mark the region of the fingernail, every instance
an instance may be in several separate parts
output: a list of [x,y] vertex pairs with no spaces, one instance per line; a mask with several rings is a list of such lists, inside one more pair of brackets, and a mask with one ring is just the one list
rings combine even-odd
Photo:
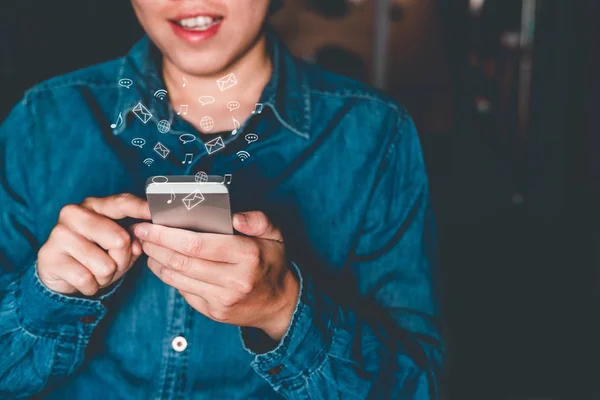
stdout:
[[247,216],[243,213],[238,213],[237,212],[236,217],[238,224],[239,225],[246,225],[248,224],[247,220],[248,222]]
[[148,231],[144,228],[141,226],[139,226],[135,228],[135,232],[136,236],[140,238],[144,238],[148,235]]
[[137,256],[141,255],[142,251],[140,244],[138,242],[134,242],[133,246],[132,247],[132,251],[135,256]]

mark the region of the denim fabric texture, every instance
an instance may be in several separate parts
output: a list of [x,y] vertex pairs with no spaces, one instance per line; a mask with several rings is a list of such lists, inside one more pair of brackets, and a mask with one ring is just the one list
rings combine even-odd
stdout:
[[[164,101],[152,95],[164,86],[152,44],[146,37],[125,57],[48,80],[29,90],[0,127],[0,398],[86,399],[438,399],[444,349],[441,335],[436,278],[437,259],[435,225],[424,163],[415,126],[405,110],[373,88],[327,72],[292,57],[276,36],[269,32],[269,49],[275,67],[261,98],[265,110],[243,122],[238,134],[224,133],[225,150],[208,155],[202,140],[184,144],[178,139],[182,133],[200,134]],[[301,280],[301,294],[288,330],[280,343],[270,343],[263,331],[217,323],[191,308],[178,293],[151,273],[144,257],[116,284],[96,297],[66,296],[47,289],[36,274],[37,252],[55,225],[61,208],[90,196],[101,197],[129,191],[143,198],[145,180],[152,175],[192,175],[200,170],[212,175],[233,174],[230,187],[232,211],[261,210],[282,230],[290,265]],[[146,125],[131,112],[140,101],[153,115]],[[170,344],[176,336],[186,337],[188,347],[177,353]],[[152,149],[158,141],[171,150],[164,160]],[[171,133],[161,134],[156,128],[160,120],[170,121]],[[248,145],[243,136],[252,131],[260,139]],[[130,89],[117,84],[122,77],[134,81]],[[189,151],[196,155],[191,165],[181,163]],[[145,139],[143,149],[132,145],[133,138]],[[236,152],[246,150],[251,158],[241,161]],[[124,124],[110,129],[121,113]],[[149,167],[143,163],[147,157],[155,160]]]

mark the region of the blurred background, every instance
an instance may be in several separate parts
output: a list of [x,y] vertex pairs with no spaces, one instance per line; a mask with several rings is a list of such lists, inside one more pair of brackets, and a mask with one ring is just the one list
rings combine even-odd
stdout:
[[[599,19],[600,0],[290,0],[271,20],[294,54],[331,70],[380,87],[405,106],[415,119],[424,149],[438,221],[448,357],[445,398],[450,400],[487,399],[517,400],[600,399],[598,284],[599,238],[597,205],[600,197],[600,139],[596,117],[600,84]],[[4,0],[0,6],[1,77],[0,121],[23,95],[26,89],[45,79],[125,54],[142,33],[127,2],[122,0]]]

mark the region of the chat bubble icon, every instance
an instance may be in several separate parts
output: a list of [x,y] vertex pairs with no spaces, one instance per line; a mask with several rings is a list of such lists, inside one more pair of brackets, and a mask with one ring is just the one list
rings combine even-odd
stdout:
[[205,105],[214,103],[216,100],[214,97],[210,96],[202,96],[198,98],[198,100],[201,104],[203,106]]
[[196,140],[196,138],[194,135],[190,134],[182,134],[181,136],[180,134],[179,140],[184,144],[186,144],[192,142]]
[[123,87],[125,87],[129,89],[133,84],[133,82],[131,79],[125,78],[120,80],[119,81],[119,85]]
[[245,134],[245,138],[248,143],[249,144],[254,142],[258,140],[258,136],[257,135],[253,133],[250,133],[246,135]]
[[240,108],[240,103],[236,101],[229,101],[227,104],[227,108],[231,111],[236,110]]
[[145,139],[141,138],[134,138],[131,143],[135,146],[140,147],[138,148],[143,148],[143,147],[146,143]]

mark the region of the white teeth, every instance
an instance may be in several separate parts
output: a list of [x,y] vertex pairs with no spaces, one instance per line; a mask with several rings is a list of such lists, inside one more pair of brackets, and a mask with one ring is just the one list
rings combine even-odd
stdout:
[[204,30],[210,28],[216,21],[212,17],[206,16],[199,16],[197,17],[183,19],[177,22],[182,26],[186,28],[198,30]]

